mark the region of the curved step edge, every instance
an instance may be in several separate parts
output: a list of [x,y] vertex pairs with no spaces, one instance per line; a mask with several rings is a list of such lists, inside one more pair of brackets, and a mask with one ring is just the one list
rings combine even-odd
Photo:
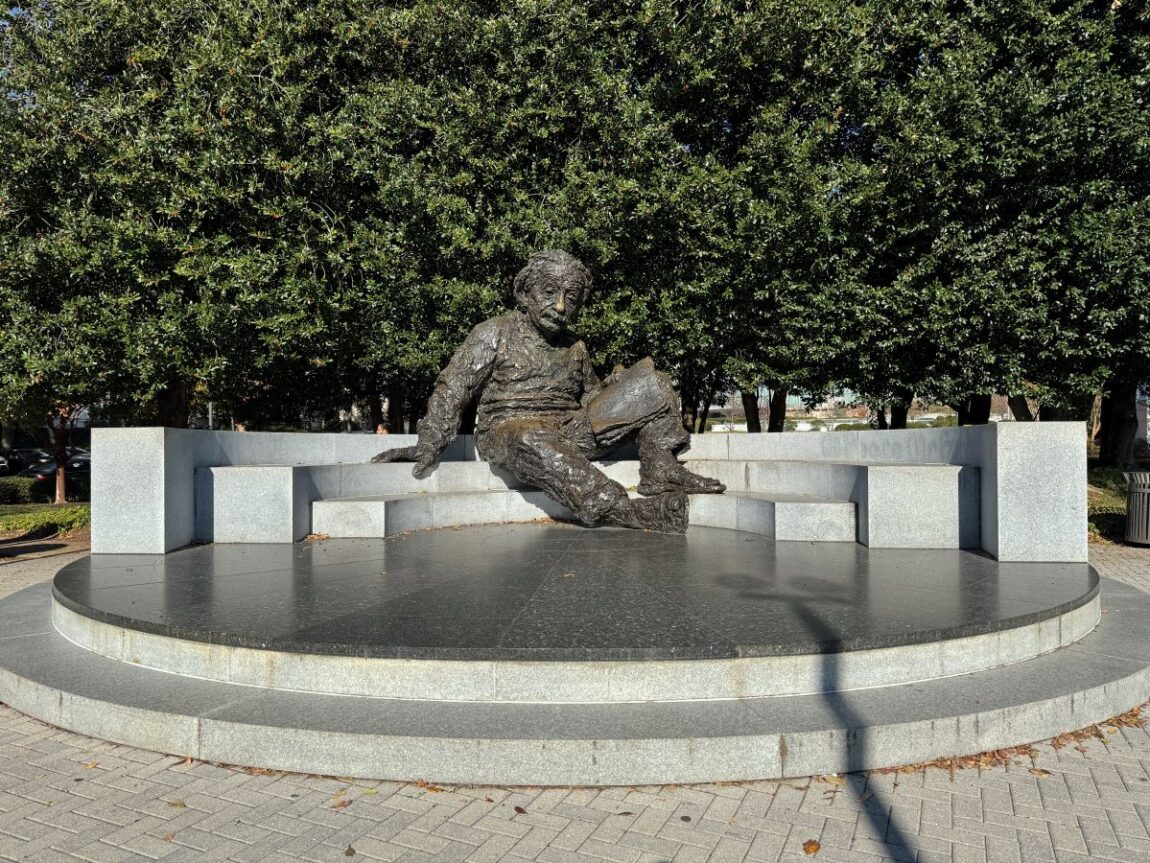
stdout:
[[1150,598],[1139,590],[1107,580],[1104,584],[1104,617],[1098,629],[1075,645],[1012,667],[925,683],[840,694],[686,704],[598,705],[485,705],[398,701],[269,691],[179,677],[136,668],[85,652],[49,629],[47,591],[41,585],[12,597],[40,612],[0,639],[0,698],[15,709],[72,731],[143,748],[211,761],[331,775],[480,784],[575,785],[653,784],[764,779],[876,768],[1019,745],[1099,722],[1145,701],[1150,690]]
[[293,653],[184,640],[128,628],[81,615],[52,598],[53,627],[67,640],[100,656],[156,671],[245,686],[325,694],[420,700],[502,703],[614,703],[668,701],[703,701],[800,695],[874,688],[939,679],[1023,662],[1077,642],[1093,630],[1101,617],[1098,591],[1081,605],[1052,618],[993,632],[945,640],[837,654],[834,679],[826,677],[827,655],[819,654],[676,661],[545,661],[398,659]]

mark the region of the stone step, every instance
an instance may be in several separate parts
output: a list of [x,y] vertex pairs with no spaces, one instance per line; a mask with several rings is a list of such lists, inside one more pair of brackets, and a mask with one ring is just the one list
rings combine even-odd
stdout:
[[[384,537],[415,530],[550,519],[573,520],[571,512],[539,490],[468,491],[394,495],[379,495],[317,500],[312,503],[311,533],[337,538]],[[696,495],[691,498],[689,523],[693,525],[741,530],[782,541],[854,542],[857,534],[855,504],[846,500],[827,500],[801,496],[729,492],[722,495]]]
[[[955,465],[876,465],[839,462],[698,460],[686,462],[691,469],[726,483],[726,496],[696,496],[699,525],[736,526],[739,517],[730,508],[741,509],[748,524],[757,519],[772,526],[743,528],[781,539],[845,541],[848,518],[854,529],[849,538],[877,548],[977,548],[980,544],[980,493],[978,468]],[[197,471],[196,536],[202,542],[293,542],[314,531],[340,537],[351,534],[331,532],[322,513],[317,527],[311,505],[318,501],[414,496],[424,494],[526,491],[521,500],[503,498],[484,503],[471,496],[479,520],[456,522],[432,515],[432,504],[400,504],[420,526],[489,523],[493,513],[505,512],[512,521],[564,515],[506,473],[484,462],[441,462],[423,480],[412,477],[410,464],[252,465],[201,468]],[[601,462],[603,472],[629,489],[639,485],[638,461]],[[717,501],[743,494],[762,502],[725,504]],[[362,507],[349,517],[360,523],[368,516]]]
[[[327,775],[482,784],[569,785],[625,785],[735,781],[859,771],[1021,745],[1101,721],[1143,702],[1150,683],[1150,597],[1134,588],[1103,580],[1100,627],[1077,643],[1011,666],[918,683],[822,694],[703,701],[617,704],[485,704],[312,694],[216,682],[151,670],[91,653],[58,634],[50,622],[50,587],[35,586],[0,602],[0,701],[51,725],[118,743],[202,760]],[[836,656],[825,656],[825,676],[837,675]]]
[[[1094,629],[1101,613],[1097,592],[1076,607],[1035,620],[998,619],[976,634],[956,636],[960,628],[934,633],[936,640],[888,643],[881,647],[841,650],[830,660],[825,652],[803,652],[699,658],[587,659],[537,659],[529,648],[503,650],[504,658],[490,658],[489,651],[475,650],[471,658],[437,659],[417,655],[381,656],[334,652],[335,644],[312,654],[279,645],[254,647],[231,644],[224,633],[212,633],[214,640],[192,639],[192,631],[180,639],[95,615],[81,613],[53,597],[52,619],[55,629],[73,644],[109,658],[160,671],[221,682],[300,692],[428,701],[543,704],[710,701],[841,692],[931,680],[1015,664],[1075,643]],[[835,674],[826,674],[832,661]]]

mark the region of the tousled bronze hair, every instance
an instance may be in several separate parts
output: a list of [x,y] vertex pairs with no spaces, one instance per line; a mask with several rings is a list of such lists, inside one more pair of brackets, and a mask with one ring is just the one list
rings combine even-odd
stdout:
[[592,287],[592,276],[587,267],[579,260],[565,251],[557,250],[542,250],[532,254],[525,265],[514,278],[513,288],[516,299],[531,289],[537,279],[548,279],[560,274],[570,273],[576,276],[583,285],[581,301],[585,300]]

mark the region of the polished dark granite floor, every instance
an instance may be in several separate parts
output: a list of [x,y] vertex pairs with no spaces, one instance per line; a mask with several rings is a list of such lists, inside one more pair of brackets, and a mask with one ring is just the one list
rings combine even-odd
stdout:
[[556,660],[679,659],[817,653],[911,644],[995,631],[1053,617],[1087,602],[1097,593],[1098,578],[1087,564],[1001,564],[973,552],[870,549],[851,543],[777,543],[756,535],[713,528],[691,528],[686,536],[550,525],[501,525],[416,532],[383,540],[337,540],[295,545],[221,545],[192,547],[167,555],[95,555],[62,568],[54,581],[57,600],[83,615],[140,630],[199,641],[301,652],[384,657]]

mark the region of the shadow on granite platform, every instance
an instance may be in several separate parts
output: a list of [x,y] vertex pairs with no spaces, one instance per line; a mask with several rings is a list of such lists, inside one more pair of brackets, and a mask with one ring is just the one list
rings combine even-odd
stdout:
[[332,540],[308,544],[198,546],[165,555],[95,555],[67,566],[55,577],[55,600],[75,614],[131,630],[201,642],[302,653],[397,658],[563,661],[673,660],[820,654],[920,644],[996,632],[1054,619],[1094,600],[1099,580],[1088,564],[1000,563],[980,554],[954,550],[872,550],[856,544],[776,542],[744,532],[692,527],[685,536],[552,525],[501,525],[409,533],[384,540]]

